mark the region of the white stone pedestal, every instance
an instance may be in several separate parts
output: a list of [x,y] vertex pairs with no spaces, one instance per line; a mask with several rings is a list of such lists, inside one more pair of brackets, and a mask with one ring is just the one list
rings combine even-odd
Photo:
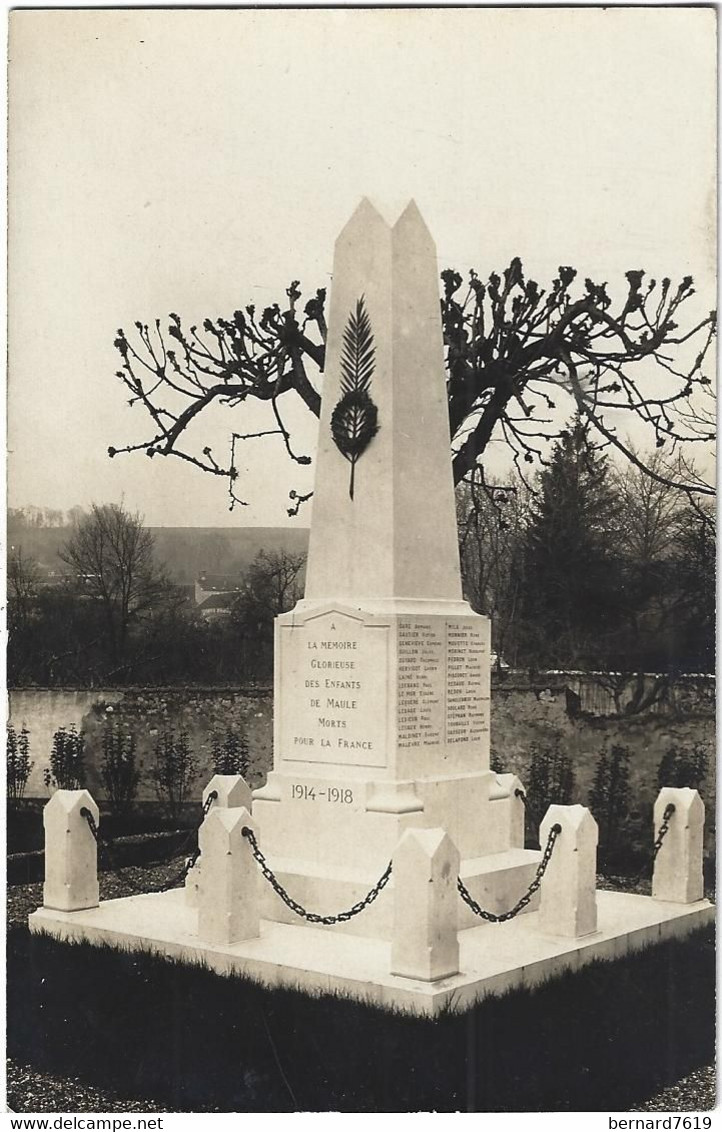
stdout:
[[198,904],[198,934],[200,939],[210,944],[224,944],[257,937],[259,933],[259,912],[258,891],[261,880],[248,840],[241,834],[245,826],[250,827],[256,835],[258,829],[246,807],[231,808],[219,806],[210,811],[200,830],[200,844],[204,867],[200,880]]
[[549,807],[540,827],[540,839],[542,846],[546,845],[552,827],[557,826],[560,830],[546,871],[542,880],[539,917],[542,929],[554,935],[581,937],[597,930],[596,873],[598,831],[597,824],[588,808],[578,805],[553,805]]
[[[443,828],[459,850],[465,884],[501,911],[513,905],[532,879],[540,855],[511,844],[509,832],[496,844],[497,823],[490,820],[490,788],[498,780],[489,769],[489,622],[460,602],[369,601],[363,607],[307,600],[277,619],[274,721],[274,768],[264,786],[254,792],[253,813],[261,828],[265,855],[284,886],[306,909],[323,914],[338,912],[359,900],[384,871],[403,833],[412,828]],[[340,928],[391,939],[391,916],[375,905],[359,927]],[[297,921],[269,887],[262,895],[263,916],[292,923]],[[458,922],[466,926],[470,913],[460,904]]]
[[86,789],[70,790],[58,789],[44,808],[43,817],[45,836],[45,877],[43,893],[45,907],[71,912],[97,906],[99,901],[97,858],[97,844],[82,810],[88,810],[97,828],[99,817],[98,807]]
[[700,794],[695,789],[664,787],[660,792],[654,805],[654,825],[655,837],[659,835],[667,807],[671,805],[675,807],[668,820],[668,829],[654,863],[653,894],[657,899],[685,903],[692,903],[701,899],[703,894],[703,841],[705,810]]
[[456,880],[459,868],[459,853],[443,830],[408,830],[401,839],[393,858],[394,885],[394,928],[391,956],[391,973],[418,980],[435,981],[456,975],[459,971],[459,948],[455,909],[458,898]]
[[[537,911],[502,924],[473,927],[459,932],[459,974],[433,982],[392,975],[391,942],[330,932],[305,925],[292,925],[261,920],[259,938],[226,945],[205,943],[198,938],[196,911],[188,906],[181,888],[169,892],[104,902],[96,909],[70,913],[41,908],[29,917],[30,929],[67,940],[103,943],[129,950],[149,950],[173,958],[202,963],[224,975],[237,974],[269,986],[289,986],[314,994],[337,994],[410,1013],[434,1016],[445,1010],[463,1012],[485,997],[501,995],[514,988],[531,987],[598,959],[611,960],[714,923],[714,909],[705,899],[694,904],[666,903],[633,894],[598,892],[598,932],[579,938],[551,937],[540,930]],[[390,883],[378,899],[393,904],[393,888]]]

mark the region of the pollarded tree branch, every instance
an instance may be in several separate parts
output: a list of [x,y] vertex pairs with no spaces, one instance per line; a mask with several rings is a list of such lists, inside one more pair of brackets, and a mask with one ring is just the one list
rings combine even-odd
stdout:
[[[622,299],[614,304],[605,284],[586,279],[580,292],[573,267],[561,267],[547,291],[525,276],[518,257],[501,275],[492,273],[484,284],[473,270],[465,290],[461,276],[453,270],[442,271],[443,296],[441,301],[454,477],[457,483],[474,471],[491,441],[499,438],[509,445],[518,468],[543,462],[568,415],[557,399],[570,397],[591,424],[601,446],[609,446],[653,477],[660,473],[646,466],[623,434],[623,422],[639,421],[650,430],[656,446],[675,456],[680,445],[712,441],[715,415],[710,409],[711,382],[704,372],[716,330],[716,311],[681,329],[681,310],[695,292],[689,275],[675,288],[667,277],[659,284],[640,270],[628,271]],[[177,313],[170,315],[167,330],[136,322],[138,341],[134,346],[121,329],[115,342],[123,361],[117,375],[131,393],[130,404],[141,404],[154,424],[153,434],[144,442],[109,449],[109,454],[143,450],[149,455],[176,456],[207,472],[228,479],[231,504],[244,502],[235,495],[237,445],[255,436],[279,435],[290,460],[304,465],[309,459],[297,453],[281,407],[295,397],[316,417],[320,414],[319,378],[325,362],[325,290],[319,289],[298,314],[302,294],[298,280],[286,289],[286,307],[275,304],[259,313],[253,305],[185,330]],[[240,415],[229,440],[229,461],[218,462],[203,439],[204,411],[219,403],[239,413],[251,402],[270,403],[269,428],[242,428]],[[708,495],[712,489],[697,477],[689,477],[684,489]],[[304,496],[294,492],[295,512]]]

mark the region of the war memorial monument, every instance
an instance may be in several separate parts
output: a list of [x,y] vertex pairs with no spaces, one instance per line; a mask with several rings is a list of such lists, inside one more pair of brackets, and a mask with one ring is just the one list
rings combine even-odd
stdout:
[[86,791],[57,791],[46,807],[46,875],[43,906],[30,916],[30,928],[64,939],[98,941],[123,949],[146,949],[272,985],[291,985],[312,994],[339,993],[414,1013],[434,1015],[451,1005],[457,1011],[516,986],[530,986],[599,958],[613,961],[636,949],[690,932],[715,918],[702,886],[703,803],[695,790],[665,788],[657,799],[650,839],[655,851],[652,897],[596,890],[596,822],[582,805],[551,806],[540,827],[540,850],[524,849],[523,785],[511,774],[495,774],[489,767],[490,625],[462,599],[434,242],[414,202],[392,225],[367,200],[360,203],[336,243],[305,599],[275,621],[274,762],[265,784],[253,792],[239,776],[217,776],[207,785],[198,856],[182,888],[98,903],[96,805]]

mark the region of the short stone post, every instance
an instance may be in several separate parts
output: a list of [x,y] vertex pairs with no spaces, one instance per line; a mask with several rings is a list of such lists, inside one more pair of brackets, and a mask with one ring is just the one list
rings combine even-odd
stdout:
[[45,836],[45,877],[43,893],[43,907],[68,912],[97,907],[99,903],[97,844],[88,823],[81,810],[88,809],[97,827],[99,820],[98,807],[87,790],[66,790],[58,789],[44,808],[43,817]]
[[457,974],[459,970],[458,917],[458,901],[457,882],[460,858],[456,846],[442,829],[414,829],[406,830],[393,853],[392,874],[394,897],[394,915],[391,960],[391,974],[424,981],[434,981]]
[[597,928],[596,874],[598,826],[589,809],[578,804],[569,806],[553,805],[549,807],[540,827],[540,843],[543,850],[547,844],[551,829],[556,823],[562,827],[555,841],[549,863],[541,883],[541,895],[539,913],[539,928],[543,933],[574,938],[595,932]]
[[652,897],[659,900],[680,903],[692,903],[703,899],[703,837],[705,814],[704,803],[695,789],[663,787],[660,792],[654,805],[654,823],[655,841],[659,834],[668,805],[674,805],[674,811],[668,819],[668,827],[654,861]]
[[[204,808],[210,795],[215,792],[216,796],[210,804],[209,813],[215,808],[233,808],[246,807],[250,813],[252,806],[252,791],[241,775],[225,775],[215,774],[203,790],[202,801]],[[200,879],[202,868],[202,855],[187,874],[185,885],[185,900],[190,907],[198,907]]]
[[257,937],[260,933],[259,921],[258,866],[253,856],[250,843],[242,834],[243,827],[250,827],[258,839],[258,829],[246,807],[234,808],[215,807],[209,813],[200,830],[200,846],[204,864],[200,882],[199,900],[198,933],[200,939],[211,943],[226,944]]
[[490,787],[489,799],[494,805],[490,807],[490,819],[494,829],[493,846],[499,850],[518,848],[523,849],[525,844],[525,808],[522,796],[524,792],[523,785],[518,777],[511,773],[495,774]]

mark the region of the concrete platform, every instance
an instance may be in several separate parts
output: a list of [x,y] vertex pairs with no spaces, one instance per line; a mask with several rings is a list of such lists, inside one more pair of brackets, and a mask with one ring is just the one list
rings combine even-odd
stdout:
[[598,959],[611,960],[692,931],[714,921],[715,907],[705,900],[692,904],[666,903],[638,895],[602,891],[597,894],[599,931],[576,940],[541,934],[536,911],[499,925],[484,924],[459,932],[461,974],[430,984],[389,975],[391,945],[387,942],[305,926],[261,921],[261,937],[232,945],[212,946],[199,941],[196,932],[197,912],[187,906],[182,888],[171,891],[103,902],[94,909],[70,913],[41,908],[28,918],[32,932],[45,932],[61,940],[103,943],[127,950],[145,950],[202,964],[222,974],[239,974],[266,985],[286,985],[311,994],[333,993],[415,1014],[435,1015],[446,1008],[462,1012],[483,998],[521,987],[531,987]]

